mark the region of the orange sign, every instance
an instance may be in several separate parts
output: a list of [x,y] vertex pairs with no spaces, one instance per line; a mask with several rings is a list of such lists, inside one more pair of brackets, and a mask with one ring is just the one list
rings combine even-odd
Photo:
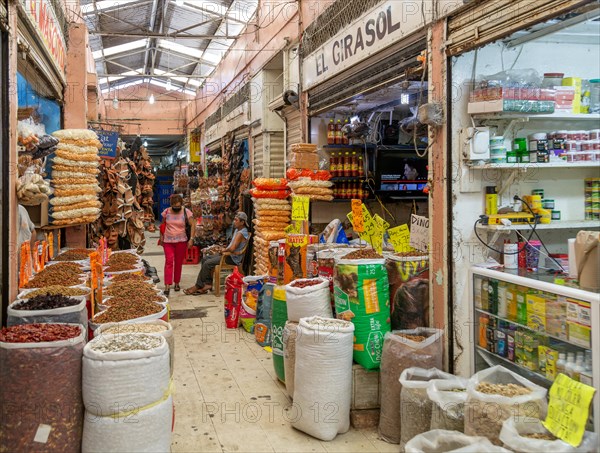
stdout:
[[66,46],[64,37],[62,33],[60,24],[52,6],[48,0],[25,0],[25,9],[36,29],[43,41],[48,52],[51,56],[63,76],[64,76],[66,59]]
[[353,229],[358,233],[364,232],[364,221],[362,205],[363,205],[362,201],[358,199],[352,199],[351,203],[353,218]]

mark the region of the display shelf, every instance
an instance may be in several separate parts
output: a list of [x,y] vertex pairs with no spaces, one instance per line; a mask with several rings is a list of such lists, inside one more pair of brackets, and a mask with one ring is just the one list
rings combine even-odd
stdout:
[[585,114],[563,113],[554,113],[550,114],[546,113],[538,114],[533,114],[525,112],[499,112],[495,113],[475,113],[471,114],[472,117],[479,120],[512,120],[516,119],[539,120],[549,121],[547,120],[562,121],[568,120],[573,121],[591,121],[600,122],[600,114]]
[[545,169],[558,168],[565,169],[572,168],[576,169],[583,168],[596,168],[600,169],[600,162],[584,161],[586,162],[576,162],[572,163],[564,162],[536,163],[498,163],[500,164],[489,163],[469,166],[468,168],[476,170],[498,169],[515,170],[521,170],[525,171],[531,169]]
[[342,176],[340,177],[331,177],[330,181],[335,183],[335,182],[356,181],[361,181],[366,182],[367,178],[363,176],[353,176],[345,177],[347,176]]
[[77,223],[65,225],[47,225],[40,228],[43,230],[54,230],[63,228],[76,227],[81,226],[85,226],[91,224],[88,222],[84,223]]
[[[549,230],[572,229],[579,229],[600,228],[600,222],[596,220],[562,220],[558,221],[553,221],[549,224],[539,224],[536,226],[536,230]],[[501,231],[511,231],[527,229],[531,229],[534,224],[524,224],[505,226],[507,225],[485,225],[478,222],[477,228],[481,230],[496,232]]]
[[491,352],[476,344],[476,350],[489,366],[494,366],[499,364],[505,366],[530,380],[547,388],[552,385],[553,381],[549,380],[546,376],[522,366],[517,363],[499,355]]
[[577,344],[570,341],[571,340],[561,338],[550,334],[533,329],[527,326],[500,316],[491,313],[485,310],[476,307],[475,311],[508,323],[519,327],[520,328],[528,330],[532,332],[538,333],[548,338],[565,343],[583,350],[588,350],[590,349]]

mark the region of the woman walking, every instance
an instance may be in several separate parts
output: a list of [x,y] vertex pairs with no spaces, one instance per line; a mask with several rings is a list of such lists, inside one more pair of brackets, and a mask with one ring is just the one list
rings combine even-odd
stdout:
[[247,215],[243,212],[238,212],[234,218],[233,223],[234,230],[231,241],[225,249],[216,254],[204,256],[201,262],[201,268],[195,285],[183,291],[187,295],[202,295],[208,293],[212,288],[213,275],[215,267],[219,264],[223,255],[227,263],[233,265],[239,265],[242,261],[245,249],[249,236]]
[[196,222],[192,212],[188,209],[183,209],[183,197],[179,194],[173,194],[170,198],[170,207],[166,209],[162,213],[163,222],[160,229],[160,242],[163,246],[165,255],[164,278],[165,284],[164,295],[169,296],[171,285],[175,282],[174,290],[179,292],[183,263],[186,257],[187,249],[193,247],[193,239],[195,236],[195,230]]

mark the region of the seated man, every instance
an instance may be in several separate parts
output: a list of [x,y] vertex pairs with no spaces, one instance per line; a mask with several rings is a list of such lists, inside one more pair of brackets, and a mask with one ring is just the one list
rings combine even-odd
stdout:
[[185,295],[198,295],[207,294],[212,288],[213,275],[215,267],[219,264],[222,256],[225,256],[225,262],[232,265],[239,265],[243,258],[242,254],[245,248],[249,236],[247,215],[242,212],[238,212],[234,218],[233,223],[234,231],[231,241],[227,247],[219,253],[205,256],[202,259],[200,272],[197,278],[196,284],[192,287],[184,290]]

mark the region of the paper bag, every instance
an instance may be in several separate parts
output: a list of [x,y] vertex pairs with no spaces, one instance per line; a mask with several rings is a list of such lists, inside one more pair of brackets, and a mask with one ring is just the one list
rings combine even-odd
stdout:
[[590,290],[596,290],[600,289],[600,255],[599,250],[600,232],[585,231],[581,231],[576,235],[575,251],[579,284],[583,289]]

